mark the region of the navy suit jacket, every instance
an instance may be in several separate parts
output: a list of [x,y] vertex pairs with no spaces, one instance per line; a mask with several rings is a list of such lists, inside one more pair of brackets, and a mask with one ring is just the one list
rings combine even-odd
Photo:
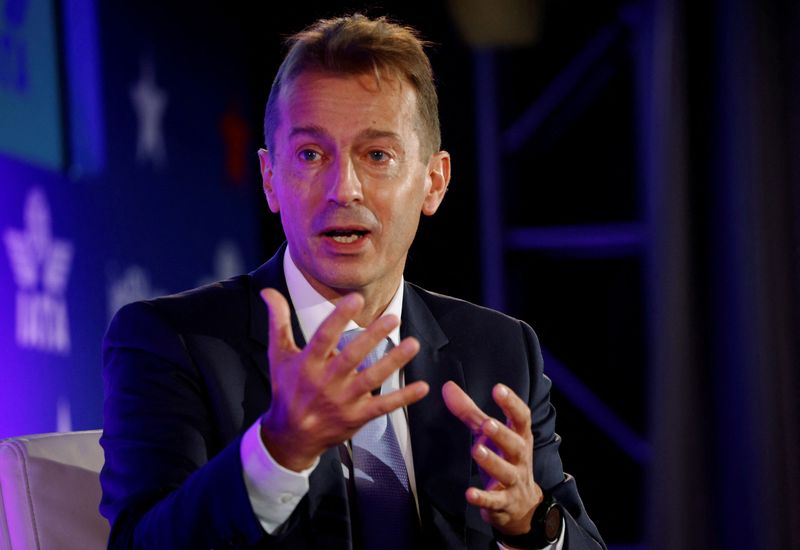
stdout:
[[[267,356],[268,316],[258,290],[272,286],[289,298],[282,267],[283,250],[253,273],[169,297],[131,304],[122,309],[111,323],[104,342],[104,431],[101,440],[106,459],[101,475],[103,493],[101,511],[111,524],[110,548],[301,548],[352,549],[346,485],[337,448],[327,450],[311,475],[309,492],[277,534],[266,535],[253,512],[244,485],[239,449],[242,434],[268,408],[271,394]],[[414,336],[422,343],[420,352],[405,368],[405,381],[426,380],[431,386],[430,394],[407,410],[425,547],[435,548],[497,549],[490,527],[481,520],[478,510],[465,502],[466,487],[481,485],[480,474],[470,456],[472,433],[446,410],[440,390],[446,380],[455,380],[488,415],[504,418],[491,397],[491,387],[499,381],[509,386],[529,404],[533,417],[536,481],[566,507],[566,549],[605,548],[597,531],[584,510],[573,479],[564,474],[558,451],[560,438],[555,432],[555,413],[549,401],[550,381],[542,373],[542,360],[535,334],[525,323],[463,301],[435,294],[406,283],[400,336]],[[298,346],[305,345],[293,310],[292,319]]]

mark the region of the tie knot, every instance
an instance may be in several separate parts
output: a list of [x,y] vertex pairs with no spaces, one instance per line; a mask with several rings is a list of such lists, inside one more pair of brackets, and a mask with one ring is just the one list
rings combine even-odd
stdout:
[[365,329],[357,328],[355,329],[351,329],[346,331],[341,334],[337,347],[338,350],[340,351],[355,338],[358,334]]
[[[388,337],[383,339],[370,351],[357,368],[359,371],[370,366],[383,356],[389,348],[391,342]],[[337,348],[340,351],[365,329],[358,328],[345,331],[340,337]]]

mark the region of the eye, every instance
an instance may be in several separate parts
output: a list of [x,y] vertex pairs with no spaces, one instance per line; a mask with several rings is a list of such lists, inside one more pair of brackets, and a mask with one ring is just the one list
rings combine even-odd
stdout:
[[317,161],[321,159],[321,155],[319,152],[312,149],[304,149],[298,152],[298,156],[301,161],[308,162],[312,162]]
[[385,151],[379,150],[373,150],[368,152],[369,159],[375,162],[383,162],[389,160],[389,155]]

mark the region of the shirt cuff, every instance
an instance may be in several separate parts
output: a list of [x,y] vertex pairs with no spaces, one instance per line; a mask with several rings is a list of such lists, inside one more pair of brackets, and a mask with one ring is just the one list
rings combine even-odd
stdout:
[[260,438],[260,419],[246,431],[241,441],[240,450],[244,481],[251,506],[263,529],[269,534],[273,534],[290,516],[309,489],[309,476],[319,463],[319,458],[307,469],[297,472],[286,469],[275,461]]

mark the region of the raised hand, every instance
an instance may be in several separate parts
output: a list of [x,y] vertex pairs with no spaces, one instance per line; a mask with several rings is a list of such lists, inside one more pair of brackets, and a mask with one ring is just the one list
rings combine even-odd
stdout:
[[269,452],[278,463],[294,472],[306,469],[327,449],[348,439],[369,420],[415,402],[425,396],[429,389],[427,383],[420,381],[385,395],[372,396],[370,391],[380,386],[387,377],[410,361],[419,350],[419,342],[413,338],[406,338],[367,369],[357,372],[356,368],[370,351],[400,323],[394,314],[378,318],[338,353],[336,346],[348,322],[359,314],[365,303],[360,294],[354,293],[339,300],[334,311],[321,325],[302,350],[296,346],[291,326],[289,305],[284,297],[275,289],[263,289],[261,295],[269,309],[269,328],[268,351],[273,400],[261,420],[261,436]]
[[443,385],[442,394],[448,409],[472,431],[476,438],[471,450],[473,458],[482,470],[485,483],[483,488],[469,487],[466,492],[466,498],[469,503],[479,507],[482,518],[499,531],[513,536],[527,533],[530,529],[532,516],[536,508],[543,500],[543,494],[533,475],[533,437],[531,429],[531,412],[525,402],[506,386],[497,383],[491,394],[506,416],[505,424],[492,418],[479,409],[472,399],[452,381]]

